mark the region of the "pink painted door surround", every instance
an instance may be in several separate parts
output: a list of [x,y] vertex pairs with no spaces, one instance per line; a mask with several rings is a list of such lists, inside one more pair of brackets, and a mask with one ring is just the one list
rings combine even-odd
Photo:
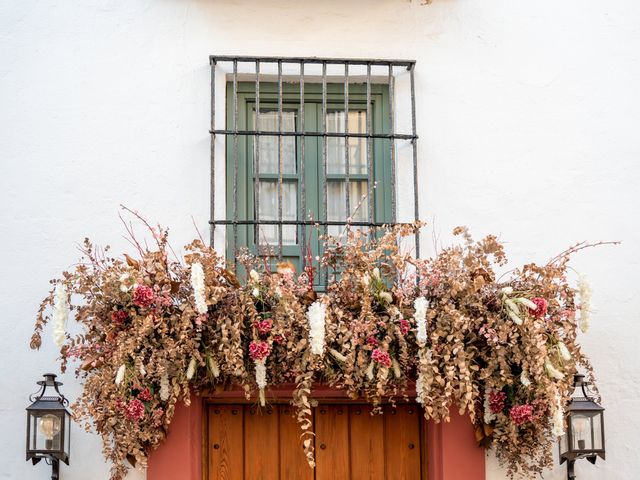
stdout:
[[[206,480],[203,476],[203,462],[207,460],[204,432],[205,410],[206,398],[194,396],[189,407],[181,403],[176,406],[176,412],[166,439],[150,456],[146,480]],[[450,422],[429,422],[426,435],[428,480],[485,480],[485,459],[484,450],[475,444],[473,428],[468,416],[462,416],[452,409]],[[228,399],[239,398],[236,392],[222,392],[211,397]]]

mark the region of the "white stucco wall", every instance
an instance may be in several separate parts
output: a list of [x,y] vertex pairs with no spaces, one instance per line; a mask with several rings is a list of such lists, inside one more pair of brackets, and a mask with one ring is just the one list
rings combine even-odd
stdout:
[[[48,340],[38,353],[27,349],[34,315],[50,279],[77,259],[75,244],[87,236],[118,251],[127,248],[116,213],[121,202],[172,228],[174,246],[180,246],[194,236],[191,214],[202,231],[207,231],[209,182],[209,54],[235,54],[410,58],[418,60],[416,71],[422,215],[446,244],[452,226],[467,224],[478,236],[495,231],[506,244],[514,265],[526,260],[543,261],[577,240],[620,239],[624,245],[577,254],[573,266],[591,277],[596,308],[591,333],[581,339],[597,370],[606,409],[608,461],[578,467],[579,479],[635,479],[640,466],[637,450],[640,368],[636,356],[640,329],[638,272],[640,155],[640,4],[634,0],[537,0],[436,0],[428,7],[402,0],[245,1],[147,0],[23,0],[0,2],[0,324],[4,328],[0,340],[0,478],[27,480],[46,477],[45,466],[33,467],[24,460],[24,408],[40,374],[54,369],[55,348]],[[99,439],[75,428],[71,467],[62,466],[64,480],[107,479],[108,467],[102,460]],[[491,457],[487,466],[489,480],[505,478]],[[66,374],[64,391],[75,397],[80,386]],[[556,467],[545,479],[565,479],[564,468]],[[424,246],[433,250],[427,233]]]

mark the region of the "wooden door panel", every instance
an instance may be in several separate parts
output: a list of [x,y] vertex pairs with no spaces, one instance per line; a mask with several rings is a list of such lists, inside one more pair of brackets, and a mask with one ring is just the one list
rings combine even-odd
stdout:
[[386,480],[419,480],[421,476],[421,461],[420,414],[416,406],[410,405],[398,405],[397,408],[386,407],[384,416],[385,428],[385,452]]
[[294,409],[288,405],[278,405],[279,415],[279,429],[280,479],[305,480],[314,480],[314,470],[310,468],[305,456],[300,435],[302,432],[298,423],[294,415]]
[[208,427],[209,443],[209,480],[244,480],[242,450],[243,452],[243,405],[237,405],[227,406],[223,405],[216,405],[209,409],[210,418]]
[[351,480],[385,480],[384,429],[384,417],[380,415],[371,415],[372,407],[368,405],[354,405],[349,407],[350,413],[350,440]]
[[334,404],[314,407],[314,418],[316,470],[309,468],[303,450],[299,427],[294,415],[294,409],[288,405],[270,405],[265,408],[248,405],[231,405],[213,405],[209,407],[208,444],[208,480],[415,480],[426,479],[424,429],[419,408],[415,405],[384,406],[384,415],[371,415],[372,407],[368,405],[350,404],[346,405]]
[[315,422],[316,444],[316,480],[344,480],[350,478],[349,445],[349,407],[345,405],[323,405],[316,408]]
[[280,478],[279,469],[279,432],[278,409],[271,406],[259,409],[253,406],[245,406],[244,435],[244,457],[245,479],[260,480],[276,480]]

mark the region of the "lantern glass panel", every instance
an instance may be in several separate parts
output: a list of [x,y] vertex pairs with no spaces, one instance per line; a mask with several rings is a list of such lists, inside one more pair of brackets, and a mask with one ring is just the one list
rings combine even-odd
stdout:
[[560,455],[562,456],[564,454],[568,452],[568,434],[566,433],[560,437],[559,442]]
[[599,412],[582,412],[571,415],[572,431],[572,450],[576,451],[591,450],[598,450],[602,449],[602,439],[601,416]]
[[41,451],[57,451],[61,450],[61,433],[64,420],[62,416],[48,412],[34,412],[31,416],[31,424],[30,428],[31,432],[31,449]]

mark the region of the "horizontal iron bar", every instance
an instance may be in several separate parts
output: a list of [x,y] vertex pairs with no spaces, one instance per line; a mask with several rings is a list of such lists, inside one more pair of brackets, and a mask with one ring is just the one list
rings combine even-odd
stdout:
[[382,59],[358,59],[336,58],[326,57],[328,58],[312,57],[280,57],[258,56],[238,56],[216,55],[209,56],[210,64],[214,64],[218,62],[234,62],[232,61],[253,63],[257,62],[266,63],[276,63],[280,62],[285,63],[326,64],[370,65],[397,66],[403,66],[409,68],[415,64],[416,60]]
[[349,138],[375,138],[388,139],[415,140],[419,136],[410,134],[379,134],[357,133],[333,132],[310,132],[284,131],[280,132],[276,131],[272,131],[238,130],[238,131],[223,129],[209,130],[210,134],[250,136],[284,136],[307,137],[326,137]]
[[409,225],[410,222],[391,223],[371,222],[360,222],[354,221],[350,222],[340,221],[319,221],[309,220],[307,221],[295,220],[222,220],[212,220],[208,222],[213,225],[273,225],[324,226],[340,226],[383,227],[397,225]]

